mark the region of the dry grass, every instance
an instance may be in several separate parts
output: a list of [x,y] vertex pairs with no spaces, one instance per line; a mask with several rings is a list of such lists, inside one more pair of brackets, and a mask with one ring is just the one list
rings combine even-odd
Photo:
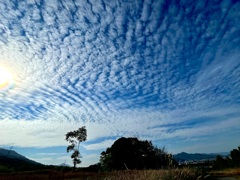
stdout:
[[196,172],[192,170],[188,169],[174,169],[170,170],[146,170],[138,171],[140,170],[124,171],[119,171],[111,173],[108,177],[105,178],[105,180],[188,180],[197,179],[198,176]]
[[216,171],[212,171],[208,174],[211,174],[211,177],[205,174],[201,175],[199,171],[196,171],[192,169],[186,168],[184,169],[180,169],[158,170],[133,170],[117,171],[106,173],[102,173],[80,172],[65,172],[58,170],[48,170],[29,172],[12,173],[6,174],[0,174],[0,180],[49,180],[64,180],[62,179],[71,180],[203,180],[214,178],[223,176],[228,177],[240,177],[240,168],[234,168]]
[[60,171],[55,171],[29,172],[18,173],[6,174],[0,174],[0,180],[57,180],[64,180],[62,179],[69,180],[203,180],[213,177],[219,177],[223,176],[228,177],[240,177],[240,168],[228,169],[220,171],[213,171],[209,173],[211,173],[211,177],[207,175],[201,175],[197,172],[191,169],[184,169],[160,170],[135,170],[117,171],[106,173],[102,173],[80,172],[68,172],[64,173]]
[[0,175],[0,180],[13,180],[17,179],[24,180],[28,180],[32,179],[37,180],[43,180],[47,179],[54,180],[60,180],[64,179],[71,180],[194,180],[207,179],[202,176],[199,176],[199,173],[191,169],[181,169],[159,170],[133,170],[117,171],[106,173],[102,173],[80,172],[66,172],[64,173],[60,171],[52,171],[54,170],[39,172],[18,173],[10,174]]
[[209,172],[214,176],[240,176],[240,168],[231,168],[227,169],[214,171]]
[[37,180],[47,180],[49,176],[47,175],[49,174],[43,173],[35,172],[33,173],[16,173],[4,174],[0,174],[0,180],[34,180],[32,179]]
[[54,180],[75,179],[80,180],[85,179],[83,180],[98,179],[104,179],[105,176],[106,178],[106,173],[100,173],[82,172],[65,172],[54,170],[48,170],[44,171],[26,172],[13,173],[5,174],[0,174],[0,180]]

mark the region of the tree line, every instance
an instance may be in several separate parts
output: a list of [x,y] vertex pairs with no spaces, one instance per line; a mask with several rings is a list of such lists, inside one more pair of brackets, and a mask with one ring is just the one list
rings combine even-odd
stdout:
[[229,156],[223,157],[219,155],[216,156],[216,160],[214,162],[213,166],[215,169],[219,169],[230,168],[240,167],[240,146],[237,147],[239,148],[231,150]]
[[[127,138],[123,137],[115,141],[112,146],[108,148],[102,152],[100,158],[100,162],[94,167],[106,171],[116,170],[131,169],[157,169],[162,168],[173,167],[177,165],[177,162],[174,160],[172,155],[167,153],[164,148],[159,148],[153,145],[151,141],[143,140],[139,140],[138,138],[132,137]],[[74,170],[76,167],[76,165],[81,163],[81,157],[79,149],[80,142],[86,141],[87,137],[87,131],[85,125],[77,130],[68,132],[66,135],[66,141],[71,144],[67,147],[67,152],[72,152],[71,158],[73,159]]]
[[[100,156],[100,162],[94,165],[91,165],[90,168],[94,170],[109,171],[115,170],[142,169],[156,169],[173,168],[178,166],[178,164],[173,158],[172,154],[170,154],[163,148],[159,148],[153,145],[151,141],[145,140],[139,140],[138,138],[132,137],[127,138],[125,137],[121,137],[114,142],[112,146],[103,151]],[[68,132],[66,136],[65,140],[71,144],[67,148],[67,152],[72,152],[71,158],[73,159],[74,170],[77,165],[81,163],[81,157],[80,153],[79,148],[81,142],[86,141],[87,137],[87,131],[85,125],[77,130]],[[240,145],[238,149],[234,149],[231,151],[229,156],[225,157],[218,155],[213,163],[213,169],[221,169],[231,167],[240,167]]]

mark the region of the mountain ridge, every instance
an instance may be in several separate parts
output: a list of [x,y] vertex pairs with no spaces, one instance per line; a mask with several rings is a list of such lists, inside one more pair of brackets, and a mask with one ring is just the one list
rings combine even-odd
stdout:
[[195,161],[206,160],[210,160],[215,159],[217,155],[223,156],[227,156],[229,154],[228,152],[212,153],[194,153],[180,152],[182,153],[174,154],[173,157],[174,159],[179,162],[188,161]]
[[0,156],[13,159],[16,159],[28,162],[29,163],[31,163],[37,165],[41,165],[41,163],[39,163],[30,159],[29,159],[26,157],[20,154],[13,150],[9,150],[2,148],[0,148]]

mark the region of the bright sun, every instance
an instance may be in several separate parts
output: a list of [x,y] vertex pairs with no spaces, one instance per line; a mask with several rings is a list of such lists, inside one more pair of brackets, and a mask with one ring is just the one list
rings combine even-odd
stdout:
[[13,79],[13,77],[11,73],[6,69],[2,67],[0,67],[0,88],[5,88],[3,87],[7,86],[12,83]]

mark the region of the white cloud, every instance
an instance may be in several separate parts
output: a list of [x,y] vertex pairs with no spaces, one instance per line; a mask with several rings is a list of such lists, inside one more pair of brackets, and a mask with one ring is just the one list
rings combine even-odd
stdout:
[[72,166],[72,162],[70,157],[68,156],[60,156],[58,157],[52,156],[51,157],[47,157],[45,158],[41,157],[41,158],[37,157],[33,157],[29,158],[37,162],[47,165],[59,165],[63,163],[65,163],[71,166]]
[[[69,154],[69,156],[56,156],[44,157],[46,158],[35,156],[37,157],[33,157],[29,158],[37,162],[47,165],[59,165],[63,163],[65,163],[71,166],[73,166],[72,161]],[[99,154],[87,154],[89,155],[84,155],[81,159],[81,164],[77,166],[79,167],[89,167],[87,166],[92,165],[98,162],[99,158]]]
[[116,139],[115,140],[109,139],[107,140],[102,141],[104,142],[100,142],[88,145],[84,145],[84,148],[88,150],[100,150],[104,149],[104,150],[108,147],[109,147],[113,144]]
[[33,156],[57,156],[67,154],[65,153],[37,153]]
[[[83,146],[88,150],[98,150],[110,147],[114,140],[109,137],[133,136],[145,139],[151,140],[195,137],[207,135],[217,135],[239,127],[238,117],[233,118],[227,116],[237,113],[236,109],[225,109],[221,110],[221,109],[206,113],[200,114],[200,111],[187,116],[179,117],[179,120],[176,112],[167,111],[165,115],[151,110],[147,111],[143,110],[139,111],[123,111],[111,116],[100,116],[97,114],[92,114],[89,112],[79,112],[78,108],[63,107],[64,108],[54,109],[62,113],[56,114],[54,118],[49,116],[44,120],[36,120],[32,121],[20,120],[1,120],[0,123],[1,130],[0,135],[4,137],[1,141],[1,145],[11,145],[25,147],[39,147],[62,146],[66,146],[67,144],[64,139],[67,132],[82,126],[86,126],[87,130],[87,145]],[[211,119],[199,122],[195,122],[195,118],[205,118],[207,117]],[[70,116],[67,111],[63,112],[65,108],[72,111]],[[215,121],[215,118],[219,118],[220,115],[223,119]],[[220,114],[215,115],[216,113],[222,111]],[[98,139],[104,138],[102,142]],[[174,121],[170,119],[174,117]],[[189,123],[193,125],[188,125]]]

